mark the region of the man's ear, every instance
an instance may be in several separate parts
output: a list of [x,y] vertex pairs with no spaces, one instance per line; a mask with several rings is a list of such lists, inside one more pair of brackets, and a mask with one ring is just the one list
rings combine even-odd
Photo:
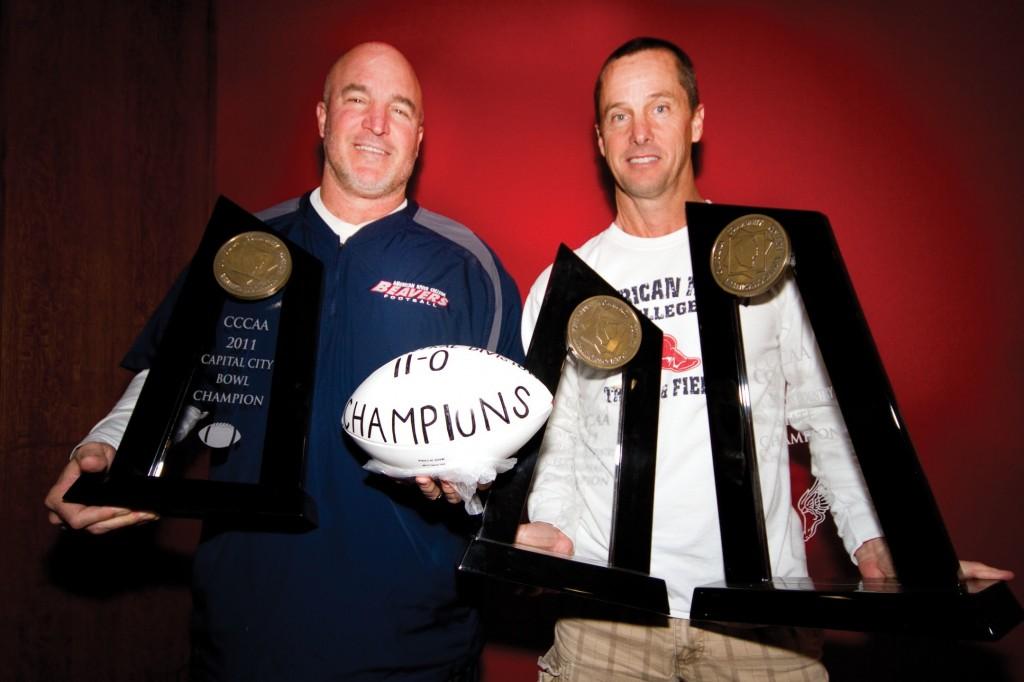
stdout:
[[594,125],[599,150],[602,157],[606,157],[605,148],[599,124]]
[[316,113],[319,135],[322,140],[325,136],[327,113],[327,106],[322,100],[316,104]]
[[705,108],[703,104],[699,104],[694,112],[691,122],[691,140],[693,144],[699,141],[703,135]]

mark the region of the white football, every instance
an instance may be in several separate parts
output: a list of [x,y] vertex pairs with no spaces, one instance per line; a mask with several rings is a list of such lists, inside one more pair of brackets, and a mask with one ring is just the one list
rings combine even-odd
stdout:
[[424,348],[399,356],[378,369],[363,381],[347,402],[342,417],[342,427],[372,458],[385,465],[418,475],[493,464],[512,455],[543,426],[552,408],[552,395],[542,383],[520,365],[501,355],[484,349],[458,345],[443,345]]

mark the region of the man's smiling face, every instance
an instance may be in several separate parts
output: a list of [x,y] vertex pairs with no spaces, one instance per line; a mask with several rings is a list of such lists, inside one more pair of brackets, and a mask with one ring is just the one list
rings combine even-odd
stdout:
[[317,105],[318,126],[324,146],[326,164],[324,181],[336,183],[344,194],[365,199],[377,199],[404,193],[415,163],[423,133],[422,120],[422,99],[419,84],[411,67],[402,55],[392,48],[381,44],[367,44],[353,50],[335,65],[328,77],[323,101]]
[[651,200],[674,195],[692,176],[691,147],[700,139],[703,129],[703,105],[692,110],[687,94],[680,82],[675,57],[666,50],[652,49],[625,56],[610,63],[604,73],[599,107],[600,117],[597,129],[599,147],[609,166],[619,191],[634,199]]

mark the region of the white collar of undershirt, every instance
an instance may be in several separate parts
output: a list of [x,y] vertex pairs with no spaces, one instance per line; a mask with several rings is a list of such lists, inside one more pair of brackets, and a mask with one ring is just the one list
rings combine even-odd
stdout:
[[657,251],[676,246],[683,243],[688,243],[688,231],[686,225],[665,235],[653,237],[645,237],[629,233],[622,229],[617,223],[613,222],[607,232],[607,236],[616,245],[634,250],[649,251]]
[[[362,227],[385,216],[382,216],[357,224],[350,223],[339,218],[330,212],[323,203],[319,186],[310,194],[310,202],[316,212],[332,231],[337,234],[342,245]],[[406,199],[398,206],[386,215],[391,215],[404,209],[408,204],[408,200]]]
[[[613,221],[607,233],[612,242],[619,245],[639,250],[657,251],[669,247],[675,246],[679,243],[688,243],[688,225],[684,223],[681,227],[664,235],[653,237],[645,237],[628,233],[619,225]],[[712,204],[710,199],[705,199],[703,203]]]

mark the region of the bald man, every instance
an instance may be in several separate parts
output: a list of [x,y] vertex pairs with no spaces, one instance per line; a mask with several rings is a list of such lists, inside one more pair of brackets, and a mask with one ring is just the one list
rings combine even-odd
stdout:
[[[360,466],[364,458],[342,439],[339,421],[346,400],[366,376],[393,357],[427,345],[456,343],[489,348],[520,361],[523,354],[519,337],[520,299],[516,286],[489,248],[468,229],[407,199],[406,192],[424,134],[421,88],[412,66],[398,50],[383,43],[366,43],[347,52],[331,68],[315,112],[325,158],[320,187],[259,214],[269,226],[316,256],[324,265],[324,286],[308,451],[306,489],[318,504],[319,528],[300,534],[216,531],[208,526],[195,556],[192,679],[475,681],[480,643],[477,612],[456,583],[456,572],[472,523],[458,504],[460,496],[444,482],[417,478],[417,486],[400,486],[370,478]],[[80,445],[45,500],[53,523],[97,533],[156,519],[150,512],[65,504],[61,497],[81,472],[108,468],[178,292],[172,290],[121,364],[138,373],[118,407]],[[401,282],[406,295],[389,294],[393,282]],[[418,297],[419,290],[440,296]]]

